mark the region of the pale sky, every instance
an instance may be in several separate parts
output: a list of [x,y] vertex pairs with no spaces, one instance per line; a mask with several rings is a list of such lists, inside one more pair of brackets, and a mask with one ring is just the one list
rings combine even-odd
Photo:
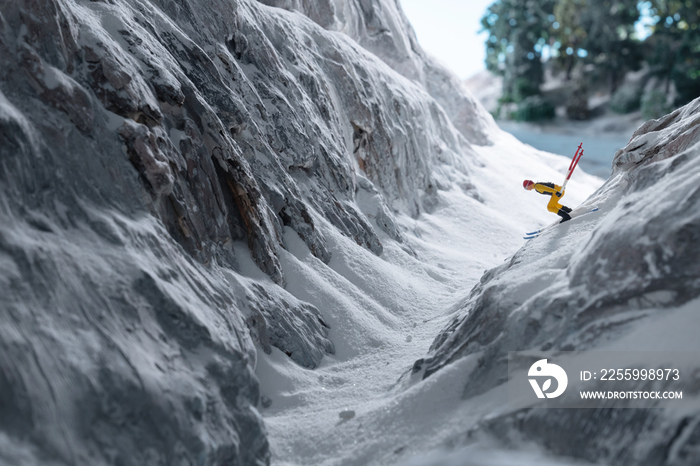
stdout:
[[403,10],[414,28],[419,42],[424,50],[438,59],[462,78],[466,78],[485,68],[485,42],[488,33],[477,34],[481,27],[480,20],[487,8],[495,0],[400,0]]

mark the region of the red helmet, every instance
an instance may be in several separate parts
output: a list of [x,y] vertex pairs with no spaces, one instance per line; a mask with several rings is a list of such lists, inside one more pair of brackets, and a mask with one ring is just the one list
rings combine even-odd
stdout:
[[531,186],[535,184],[534,183],[532,180],[524,180],[523,183],[523,188],[526,189]]

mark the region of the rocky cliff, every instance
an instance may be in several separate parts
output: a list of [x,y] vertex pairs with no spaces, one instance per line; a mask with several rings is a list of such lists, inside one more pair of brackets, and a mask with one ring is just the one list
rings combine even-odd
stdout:
[[417,41],[415,35],[400,6],[399,0],[261,0],[262,3],[301,12],[326,29],[341,32],[349,36],[364,48],[379,57],[393,69],[409,79],[421,85],[440,105],[447,113],[456,129],[473,144],[489,144],[496,129],[496,125],[477,104],[473,96],[466,92],[459,79],[423,51]]
[[[289,294],[280,261],[286,229],[295,232],[319,261],[328,263],[332,255],[323,232],[332,228],[378,256],[384,248],[380,236],[402,244],[404,237],[393,216],[397,211],[415,216],[434,205],[437,191],[458,183],[469,191],[471,144],[488,144],[493,123],[447,73],[424,56],[397,4],[389,1],[288,2],[279,6],[300,10],[311,18],[253,1],[26,0],[4,4],[0,10],[0,444],[0,464],[264,464],[271,460],[265,429],[258,411],[260,392],[254,372],[257,346],[267,352],[275,345],[301,366],[312,368],[334,350],[322,310]],[[358,205],[359,196],[373,201]]]

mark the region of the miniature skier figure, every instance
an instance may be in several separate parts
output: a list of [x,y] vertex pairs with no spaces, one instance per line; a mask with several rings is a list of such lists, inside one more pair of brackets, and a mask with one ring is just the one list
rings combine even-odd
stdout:
[[570,213],[572,209],[559,203],[559,201],[563,195],[563,187],[550,182],[543,183],[539,182],[535,183],[530,180],[524,180],[523,185],[524,189],[529,191],[534,189],[540,194],[552,196],[547,206],[548,211],[555,213],[563,219],[559,222],[562,223],[571,219]]

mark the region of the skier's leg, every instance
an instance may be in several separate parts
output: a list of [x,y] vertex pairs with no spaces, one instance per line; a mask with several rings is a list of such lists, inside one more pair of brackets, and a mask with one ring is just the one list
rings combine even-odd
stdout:
[[557,212],[558,215],[562,217],[562,220],[559,222],[562,223],[571,219],[571,217],[568,212],[564,210],[564,207]]
[[560,209],[561,210],[563,206],[558,203],[559,199],[560,198],[553,194],[547,206],[548,211],[554,213],[558,213]]
[[561,208],[567,213],[569,213],[573,210],[572,209],[566,206],[562,206]]

